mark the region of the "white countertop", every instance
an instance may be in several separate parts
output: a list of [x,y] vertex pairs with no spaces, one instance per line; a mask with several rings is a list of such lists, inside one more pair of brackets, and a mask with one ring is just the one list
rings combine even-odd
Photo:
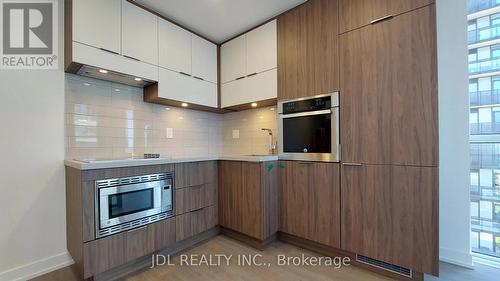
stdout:
[[274,161],[278,160],[278,155],[224,155],[222,156],[208,156],[190,157],[168,158],[144,159],[137,158],[135,159],[131,158],[127,159],[91,160],[77,160],[75,159],[65,160],[65,165],[80,170],[88,170],[112,168],[132,167],[137,166],[157,165],[168,164],[192,162],[210,161],[219,160],[235,161],[258,162]]

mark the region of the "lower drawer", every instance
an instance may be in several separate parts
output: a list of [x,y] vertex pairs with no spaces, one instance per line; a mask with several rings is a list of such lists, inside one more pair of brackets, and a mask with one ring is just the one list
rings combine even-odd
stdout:
[[84,278],[88,278],[138,258],[152,253],[175,243],[175,218],[171,218],[144,227],[135,229],[89,242],[84,243]]
[[176,217],[176,241],[182,241],[216,226],[218,223],[218,214],[216,206],[214,205],[208,207],[202,208],[180,215]]
[[216,191],[215,184],[209,183],[205,184],[178,189],[175,190],[175,211],[176,215],[179,215],[213,205],[215,204],[217,195]]

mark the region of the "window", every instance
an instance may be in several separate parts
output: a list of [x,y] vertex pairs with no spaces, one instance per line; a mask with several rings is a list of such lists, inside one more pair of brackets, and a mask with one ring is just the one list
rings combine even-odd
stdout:
[[487,252],[493,252],[493,236],[491,233],[481,232],[479,238],[480,236],[480,249]]
[[496,45],[491,47],[491,58],[499,58],[500,56],[500,45]]
[[471,231],[470,239],[471,243],[471,248],[474,249],[479,249],[479,233],[475,231]]
[[491,220],[493,215],[493,211],[492,202],[488,201],[484,201],[482,199],[479,203],[480,208],[479,212],[481,220],[482,219],[486,219]]
[[[477,60],[480,61],[487,60],[491,58],[493,53],[491,49],[496,47],[494,46],[490,47],[482,47],[477,49]],[[497,47],[495,50],[496,50],[495,55],[499,55]]]
[[468,61],[471,62],[476,62],[477,60],[477,51],[475,50],[470,50],[469,52]]
[[472,20],[468,22],[468,31],[475,31],[476,29],[476,20]]
[[477,202],[471,202],[470,204],[470,208],[471,216],[474,217],[479,217],[479,203]]
[[476,79],[471,79],[469,82],[469,92],[477,92],[478,90],[478,80]]
[[471,192],[478,193],[479,191],[479,175],[477,171],[471,171],[470,174],[470,182]]
[[490,18],[490,25],[493,26],[500,24],[500,13],[499,13],[492,15]]
[[496,236],[495,239],[495,252],[498,254],[500,254],[500,236]]
[[492,79],[492,89],[495,90],[500,90],[500,76],[493,76]]
[[493,119],[494,121],[492,122],[496,123],[500,123],[500,108],[494,108],[493,111]]
[[492,118],[491,108],[479,108],[478,113],[479,111],[479,122],[482,123],[490,123]]
[[497,257],[500,263],[500,75],[494,75],[500,71],[500,44],[495,40],[500,40],[500,13],[498,8],[490,9],[500,5],[500,0],[468,0],[468,13],[473,14],[481,11],[480,15],[476,14],[467,22],[468,41],[469,83],[468,87],[470,106],[469,117],[470,139],[470,213],[471,227],[470,238],[471,248],[474,252]]
[[478,122],[478,113],[477,111],[475,112],[471,112],[470,115],[470,124],[477,124]]
[[[494,184],[495,190],[499,191],[500,189],[500,170],[495,170],[494,173],[494,182],[495,180]],[[497,147],[498,149],[498,146]]]
[[494,203],[494,212],[493,216],[495,221],[500,222],[500,203]]

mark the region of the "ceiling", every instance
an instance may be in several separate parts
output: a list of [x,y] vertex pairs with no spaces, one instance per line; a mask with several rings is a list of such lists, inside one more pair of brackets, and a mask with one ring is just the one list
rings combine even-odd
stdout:
[[196,32],[217,43],[220,43],[254,27],[259,24],[271,18],[306,1],[307,0],[135,0],[135,2],[153,10],[171,20]]

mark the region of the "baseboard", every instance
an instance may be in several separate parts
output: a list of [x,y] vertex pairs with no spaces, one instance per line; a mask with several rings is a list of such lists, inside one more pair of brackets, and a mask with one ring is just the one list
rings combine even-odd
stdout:
[[0,273],[0,281],[22,281],[26,280],[31,279],[44,274],[70,265],[74,263],[74,262],[68,252],[65,252],[60,254],[49,257],[35,261],[31,263],[8,270]]
[[[150,254],[112,269],[106,272],[94,276],[94,281],[108,281],[123,280],[126,276],[148,269],[151,265],[151,254]],[[182,241],[178,242],[171,246],[156,252],[158,254],[174,256],[182,252],[188,251],[188,250],[208,241],[218,235],[220,230],[217,226],[204,232]]]
[[330,246],[325,245],[309,240],[289,234],[280,232],[278,234],[278,239],[286,243],[294,245],[300,248],[306,249],[326,256],[335,257],[349,257],[351,260],[350,264],[376,273],[384,276],[389,277],[395,280],[404,281],[423,281],[424,277],[422,273],[417,272],[413,271],[413,276],[410,278],[382,269],[375,267],[356,261],[356,255],[352,253]]
[[221,234],[233,239],[250,246],[256,249],[261,251],[265,249],[268,245],[277,239],[277,233],[274,234],[264,240],[260,240],[227,228],[220,226]]
[[476,264],[478,264],[485,265],[499,269],[500,269],[500,263],[498,259],[499,258],[495,258],[478,254],[473,253],[472,256],[474,266]]
[[471,253],[459,251],[452,249],[440,247],[440,261],[448,263],[467,268],[472,269],[474,268]]

